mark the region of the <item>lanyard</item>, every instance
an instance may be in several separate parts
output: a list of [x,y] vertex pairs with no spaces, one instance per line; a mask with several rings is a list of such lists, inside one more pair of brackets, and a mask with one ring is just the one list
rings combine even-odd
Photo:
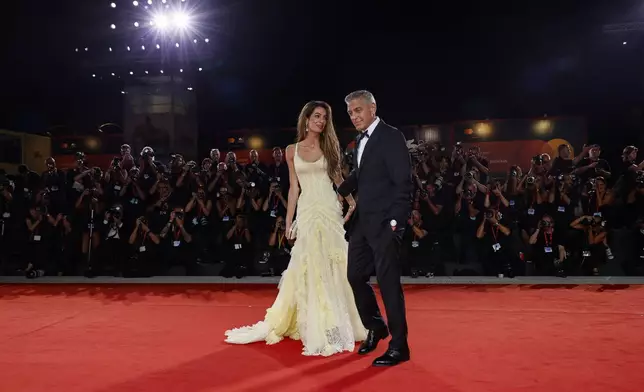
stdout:
[[546,247],[550,247],[552,244],[552,240],[553,236],[552,232],[550,233],[548,233],[544,232],[544,239],[545,245]]
[[278,208],[279,204],[279,199],[277,195],[274,195],[273,210],[276,210]]
[[148,233],[146,232],[144,232],[142,236],[141,242],[141,246],[143,246],[147,237]]
[[278,249],[281,249],[283,244],[284,234],[278,234]]
[[177,228],[179,229],[175,230],[174,235],[175,241],[178,241],[181,237],[181,228]]
[[493,227],[491,232],[495,243],[498,243],[498,239],[497,241],[498,236],[499,226],[493,226]]

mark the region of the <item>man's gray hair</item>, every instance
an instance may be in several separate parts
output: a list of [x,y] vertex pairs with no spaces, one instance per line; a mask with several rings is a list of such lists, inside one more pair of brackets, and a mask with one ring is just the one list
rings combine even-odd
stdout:
[[351,101],[358,99],[363,99],[367,101],[368,103],[375,104],[376,102],[374,95],[370,92],[366,90],[360,90],[352,92],[345,97],[345,103],[348,103],[347,104]]

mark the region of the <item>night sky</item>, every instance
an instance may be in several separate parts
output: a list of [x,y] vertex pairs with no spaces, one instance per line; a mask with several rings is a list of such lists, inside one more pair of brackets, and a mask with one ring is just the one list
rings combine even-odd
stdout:
[[[381,116],[394,125],[425,124],[471,119],[575,115],[588,116],[592,136],[601,141],[604,134],[618,128],[625,142],[644,132],[644,31],[625,34],[606,34],[601,31],[604,24],[644,20],[644,1],[438,2],[384,1],[382,6],[373,1],[203,0],[201,5],[215,54],[194,84],[198,100],[200,133],[206,136],[222,130],[249,127],[293,126],[301,106],[310,99],[326,100],[333,106],[337,125],[348,125],[342,97],[352,90],[366,88],[375,93]],[[0,127],[35,132],[61,125],[78,132],[108,121],[122,122],[122,98],[119,84],[90,80],[87,68],[81,68],[73,50],[79,40],[109,26],[109,1],[37,1],[11,2],[12,16],[6,23],[0,88],[5,109],[0,116]]]

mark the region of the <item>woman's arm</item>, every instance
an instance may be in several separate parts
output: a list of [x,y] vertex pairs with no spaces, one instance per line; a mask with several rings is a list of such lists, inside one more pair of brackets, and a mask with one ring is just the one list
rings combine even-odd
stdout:
[[288,198],[286,218],[287,234],[288,235],[293,222],[293,220],[300,192],[299,182],[296,174],[294,165],[295,145],[289,145],[286,149],[286,158],[289,171],[289,175],[290,185],[288,193]]

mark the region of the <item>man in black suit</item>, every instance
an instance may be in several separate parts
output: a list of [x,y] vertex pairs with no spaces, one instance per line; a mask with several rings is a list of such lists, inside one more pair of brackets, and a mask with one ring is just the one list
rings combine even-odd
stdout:
[[[386,124],[376,116],[376,104],[374,96],[370,92],[362,90],[351,93],[345,99],[349,115],[359,134],[354,155],[354,170],[337,191],[344,197],[353,191],[357,199],[357,208],[348,228],[349,238],[348,277],[363,324],[369,330],[367,338],[360,346],[358,354],[366,354],[376,349],[379,340],[384,339],[391,333],[392,337],[387,352],[374,360],[373,366],[392,366],[410,359],[410,354],[407,339],[407,328],[404,298],[400,280],[401,274],[399,255],[405,224],[408,219],[411,207],[412,182],[410,157],[403,134],[398,130]],[[381,315],[374,292],[368,281],[375,270],[386,311],[388,326]]]

